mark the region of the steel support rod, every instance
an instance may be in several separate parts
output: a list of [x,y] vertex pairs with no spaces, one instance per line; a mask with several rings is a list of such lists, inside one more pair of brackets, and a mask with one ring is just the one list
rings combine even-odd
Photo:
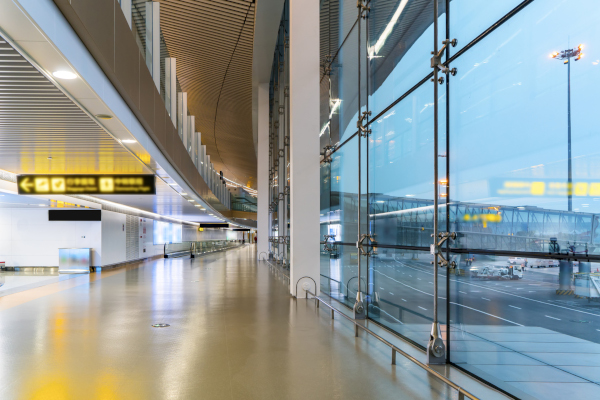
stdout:
[[434,224],[433,229],[433,262],[434,272],[433,320],[430,338],[427,349],[428,363],[433,364],[441,364],[445,363],[445,351],[438,320],[438,266],[439,254],[438,237],[439,191],[438,160],[439,156],[438,151],[438,110],[439,106],[438,95],[438,71],[439,67],[438,52],[438,0],[435,0],[433,9],[434,13],[434,47],[432,55],[436,59],[432,62],[433,72],[434,98],[434,181],[434,189],[433,220]]

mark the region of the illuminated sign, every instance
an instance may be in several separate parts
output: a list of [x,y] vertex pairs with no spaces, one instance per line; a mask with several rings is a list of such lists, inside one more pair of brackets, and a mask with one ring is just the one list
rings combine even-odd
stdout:
[[463,221],[468,222],[482,222],[483,228],[487,228],[487,222],[494,223],[500,223],[502,220],[502,215],[498,213],[499,214],[475,214],[473,215],[469,214],[465,214],[462,219]]
[[566,181],[559,181],[548,179],[533,180],[513,179],[506,180],[498,179],[491,180],[492,191],[498,196],[525,196],[564,197],[570,194],[575,197],[600,197],[600,182],[594,181],[574,181],[570,188]]
[[17,175],[18,194],[156,194],[155,178],[154,175],[145,174],[143,175]]

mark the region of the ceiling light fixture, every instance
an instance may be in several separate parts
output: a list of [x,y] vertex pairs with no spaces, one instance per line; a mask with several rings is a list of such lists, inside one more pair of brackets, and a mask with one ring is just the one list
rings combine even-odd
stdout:
[[106,120],[110,120],[114,117],[112,115],[104,114],[97,114],[96,117],[100,119]]
[[59,70],[52,73],[53,76],[60,79],[67,79],[72,80],[70,79],[75,79],[78,77],[77,74],[74,73],[70,71],[63,70]]
[[52,157],[50,156],[46,158],[49,160],[52,160]]
[[138,142],[136,140],[128,139],[122,139],[121,142],[126,143],[134,143]]

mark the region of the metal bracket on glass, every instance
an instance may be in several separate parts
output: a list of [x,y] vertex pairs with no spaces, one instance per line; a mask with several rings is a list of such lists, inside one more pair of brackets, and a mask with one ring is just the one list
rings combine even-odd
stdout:
[[285,237],[281,236],[279,237],[278,238],[278,243],[281,244],[285,244]]
[[279,166],[279,159],[275,159],[274,162],[274,166],[277,167]]
[[289,88],[287,85],[284,89],[284,95],[285,97],[289,97]]
[[285,236],[284,239],[284,243],[286,244],[290,244],[290,236]]
[[367,117],[371,115],[371,111],[364,111],[357,121],[357,128],[359,129],[359,133],[361,137],[367,137],[371,132],[363,122],[366,121]]
[[324,154],[323,152],[324,159],[323,157],[323,162],[330,163],[332,160],[331,155],[333,152],[335,148],[335,146],[330,145],[326,145],[324,148]]
[[332,69],[331,67],[332,61],[332,57],[330,54],[325,57],[325,62],[323,67],[324,69],[324,75],[329,75]]
[[290,195],[290,186],[288,185],[286,186],[285,186],[284,190],[284,194],[286,195]]
[[278,157],[283,158],[285,156],[285,152],[284,149],[279,149],[278,153]]
[[290,138],[289,136],[285,136],[284,139],[284,146],[290,146]]
[[[334,251],[335,245],[333,242],[335,238],[335,235],[324,235],[324,239],[325,243],[324,244],[323,251],[331,253]],[[329,245],[332,244],[331,246]]]
[[279,127],[279,121],[275,121],[274,124],[275,129],[278,129]]
[[[362,234],[359,241],[357,243],[357,247],[361,255],[369,257],[376,254],[376,242],[373,236],[368,234]],[[365,246],[369,248],[365,251]]]
[[359,8],[359,15],[362,16],[363,19],[366,18],[366,14],[364,15],[362,14],[366,11],[370,11],[370,7],[367,6],[368,0],[357,0],[357,8]]
[[282,105],[280,106],[279,107],[279,114],[282,115],[284,114],[285,107]]
[[284,199],[284,192],[280,192],[278,195],[278,199],[279,201],[283,201]]
[[[457,236],[456,232],[438,232],[438,239],[437,243],[431,245],[431,255],[437,254],[439,258],[438,264],[443,267],[456,268],[456,261],[450,261],[446,260],[444,256],[440,250],[444,242],[445,242],[449,239],[455,240]],[[433,261],[430,263],[433,264]],[[431,236],[433,237],[433,233]]]
[[[457,72],[456,68],[451,69],[447,66],[445,66],[441,60],[444,53],[449,44],[454,48],[457,44],[457,39],[446,39],[442,42],[443,45],[437,54],[430,52],[433,56],[431,59],[431,67],[436,68],[447,75],[450,74],[453,76],[455,76]],[[444,78],[440,77],[438,81],[441,85],[444,81]]]

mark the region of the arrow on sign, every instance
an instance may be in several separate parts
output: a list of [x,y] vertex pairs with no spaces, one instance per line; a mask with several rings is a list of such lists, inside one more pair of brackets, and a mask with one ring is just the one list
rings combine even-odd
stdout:
[[28,193],[32,191],[30,189],[34,187],[34,184],[31,182],[29,177],[24,178],[20,184],[20,186],[23,190],[24,191]]

